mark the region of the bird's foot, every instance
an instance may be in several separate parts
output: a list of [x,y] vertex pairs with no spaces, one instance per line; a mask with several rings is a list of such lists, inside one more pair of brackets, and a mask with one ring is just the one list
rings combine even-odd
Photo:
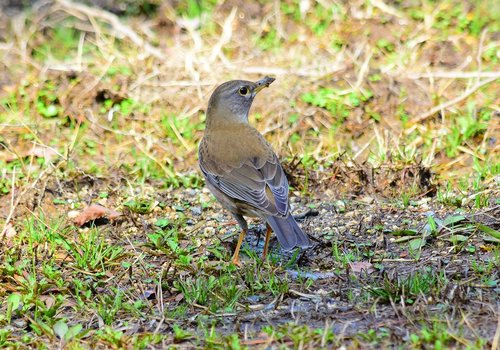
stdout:
[[243,266],[241,262],[240,262],[238,257],[233,257],[233,260],[232,258],[231,263],[235,265],[239,268],[242,268]]

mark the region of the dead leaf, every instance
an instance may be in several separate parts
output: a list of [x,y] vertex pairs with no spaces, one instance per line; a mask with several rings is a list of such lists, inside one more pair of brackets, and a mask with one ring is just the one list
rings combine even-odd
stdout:
[[56,251],[53,256],[54,260],[58,262],[64,261],[66,262],[70,262],[74,261],[73,257],[70,256],[67,251]]
[[49,309],[54,305],[55,305],[55,299],[53,296],[49,295],[41,295],[40,297],[39,295],[39,300],[40,300],[45,303],[45,304],[48,310]]
[[32,156],[38,158],[45,158],[47,162],[50,162],[54,157],[58,156],[58,152],[50,147],[42,146],[34,146],[27,150],[19,150],[15,153],[11,152],[5,153],[7,152],[0,152],[0,159],[8,163],[12,162],[20,158],[24,158]]
[[122,214],[123,213],[112,210],[109,210],[108,215],[107,213],[107,218],[112,221],[118,219]]
[[102,218],[106,218],[110,220],[114,220],[121,216],[121,213],[104,207],[96,204],[92,204],[84,209],[73,221],[77,226],[82,226],[87,223],[94,220]]
[[0,235],[0,237],[5,237],[7,241],[8,242],[12,241],[11,240],[17,233],[12,224],[10,223],[8,223],[5,227],[5,228]]
[[364,271],[364,272],[369,273],[373,272],[376,270],[372,267],[374,266],[369,262],[359,261],[361,262],[355,262],[349,263],[350,269],[351,267],[352,272],[356,273],[360,273]]
[[26,279],[22,276],[18,274],[15,274],[12,276],[15,281],[19,284],[23,285],[26,281]]
[[40,146],[36,146],[32,148],[26,154],[26,156],[33,156],[39,158],[45,158],[46,161],[51,161],[54,157],[58,155],[58,154],[54,149],[47,147]]

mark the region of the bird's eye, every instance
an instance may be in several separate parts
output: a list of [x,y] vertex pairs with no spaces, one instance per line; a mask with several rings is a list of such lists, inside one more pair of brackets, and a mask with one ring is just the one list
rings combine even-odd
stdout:
[[249,91],[248,87],[244,86],[242,87],[240,87],[239,91],[238,91],[241,96],[244,96],[248,95]]

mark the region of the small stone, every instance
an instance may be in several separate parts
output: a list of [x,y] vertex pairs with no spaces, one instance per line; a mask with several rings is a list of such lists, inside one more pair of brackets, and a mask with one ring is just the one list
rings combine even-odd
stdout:
[[106,198],[101,198],[96,202],[99,204],[105,207],[107,206],[108,199]]
[[203,231],[204,236],[209,237],[207,236],[211,236],[215,234],[215,229],[212,227],[205,227]]
[[200,206],[194,206],[190,208],[191,213],[196,216],[200,216],[202,212],[202,210]]
[[69,219],[73,219],[77,217],[80,213],[80,211],[76,210],[72,210],[67,213],[67,215]]
[[362,202],[368,204],[372,204],[374,202],[374,198],[369,196],[367,196],[362,198],[361,197],[360,202]]

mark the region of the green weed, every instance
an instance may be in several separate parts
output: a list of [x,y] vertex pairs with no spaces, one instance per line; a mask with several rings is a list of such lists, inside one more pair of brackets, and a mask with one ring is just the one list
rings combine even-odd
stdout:
[[376,285],[372,284],[367,287],[371,295],[377,297],[383,302],[398,301],[403,297],[406,304],[413,304],[418,297],[426,297],[438,294],[442,287],[446,281],[446,278],[435,271],[428,269],[424,271],[417,271],[405,277],[397,277],[394,279],[384,278],[383,281],[377,283]]

